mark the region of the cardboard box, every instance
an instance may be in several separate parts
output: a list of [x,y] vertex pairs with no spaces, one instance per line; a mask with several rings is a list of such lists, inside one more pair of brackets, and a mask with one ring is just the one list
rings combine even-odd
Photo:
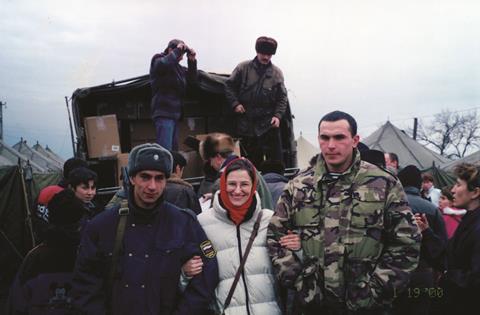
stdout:
[[120,151],[120,143],[117,118],[116,115],[107,115],[103,116],[86,117],[84,121],[85,132],[89,159],[90,158],[109,157],[117,155]]
[[117,155],[117,174],[118,186],[122,186],[122,182],[121,178],[122,172],[122,167],[127,167],[128,165],[128,159],[129,153],[121,153]]

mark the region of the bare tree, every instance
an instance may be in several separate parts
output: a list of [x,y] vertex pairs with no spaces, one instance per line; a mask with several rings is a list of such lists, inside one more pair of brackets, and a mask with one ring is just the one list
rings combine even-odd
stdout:
[[453,112],[447,110],[435,115],[432,121],[428,124],[419,123],[420,127],[417,133],[417,139],[433,149],[443,156],[450,158],[462,158],[474,147],[480,146],[480,121],[476,112],[472,112],[464,114]]

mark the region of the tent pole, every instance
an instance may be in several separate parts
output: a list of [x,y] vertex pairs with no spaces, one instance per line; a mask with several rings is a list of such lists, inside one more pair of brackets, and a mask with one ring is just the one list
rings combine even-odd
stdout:
[[70,116],[69,101],[67,96],[65,96],[65,99],[67,110],[69,122],[70,131],[71,139],[72,144],[73,156],[76,156],[75,144],[73,131],[71,115]]
[[22,167],[20,163],[19,163],[18,167],[21,178],[22,187],[24,199],[26,210],[26,221],[28,229],[30,233],[32,243],[32,247],[36,246],[33,230],[31,217],[31,213],[27,195],[26,186],[24,176],[24,172]]
[[14,252],[20,259],[21,261],[25,258],[24,257],[18,250],[15,246],[7,236],[2,229],[0,229],[0,233],[3,237]]

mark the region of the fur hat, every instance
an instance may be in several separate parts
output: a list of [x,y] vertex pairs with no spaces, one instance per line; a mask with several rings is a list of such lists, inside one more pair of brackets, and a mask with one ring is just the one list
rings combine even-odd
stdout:
[[261,36],[256,40],[255,49],[257,53],[259,53],[269,55],[273,55],[276,53],[277,45],[278,45],[276,40],[272,38],[264,36]]
[[48,204],[49,218],[49,223],[59,226],[64,225],[68,225],[76,223],[82,218],[85,213],[85,209],[82,201],[75,197],[75,193],[70,189],[66,189],[53,196],[53,197]]
[[200,155],[204,161],[206,161],[220,153],[220,154],[225,153],[232,153],[234,150],[234,142],[232,137],[226,134],[220,133],[212,133],[207,136],[204,141],[201,142],[199,146],[199,151]]
[[137,146],[133,148],[129,155],[128,168],[128,172],[129,176],[133,176],[140,171],[145,170],[154,170],[163,172],[167,178],[170,176],[172,170],[173,164],[173,159],[171,153],[167,150],[161,146],[155,143],[146,143]]
[[398,173],[398,177],[400,181],[404,187],[409,187],[407,186],[413,187],[420,188],[422,184],[422,177],[421,172],[416,166],[412,165],[409,165],[404,168]]

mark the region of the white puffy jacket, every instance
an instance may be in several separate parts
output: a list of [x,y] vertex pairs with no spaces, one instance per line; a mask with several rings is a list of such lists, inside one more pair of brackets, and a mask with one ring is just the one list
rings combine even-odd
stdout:
[[230,305],[225,311],[225,315],[247,314],[254,315],[281,314],[276,297],[275,278],[272,272],[271,261],[267,252],[266,241],[267,226],[274,211],[266,209],[261,210],[261,204],[258,194],[256,193],[257,206],[252,217],[248,221],[241,224],[237,227],[227,216],[227,212],[219,203],[219,191],[214,196],[213,207],[202,213],[198,216],[198,220],[217,251],[217,257],[219,268],[219,283],[216,289],[216,312],[221,313],[223,309],[223,305],[233,282],[237,270],[240,264],[239,245],[243,256],[259,212],[263,212],[259,230],[245,264],[244,273],[240,278],[233,295]]

